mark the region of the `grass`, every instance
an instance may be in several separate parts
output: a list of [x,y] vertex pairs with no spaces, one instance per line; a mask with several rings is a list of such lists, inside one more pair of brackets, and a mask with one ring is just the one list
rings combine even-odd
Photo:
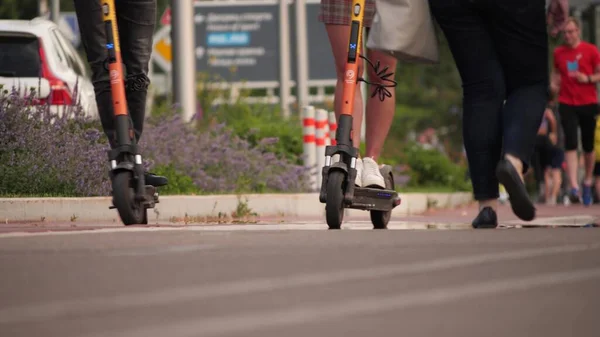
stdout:
[[397,191],[401,193],[452,193],[459,192],[449,187],[443,186],[430,186],[420,187],[416,186],[418,187],[408,187],[396,188]]
[[8,194],[0,193],[0,198],[52,198],[73,197],[77,197],[73,195],[61,194],[50,193],[32,194]]

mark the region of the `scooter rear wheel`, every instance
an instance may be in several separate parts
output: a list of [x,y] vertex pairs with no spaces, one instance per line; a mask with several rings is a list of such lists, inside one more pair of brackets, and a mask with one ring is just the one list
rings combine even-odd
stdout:
[[[370,218],[374,229],[387,229],[387,226],[391,218],[392,211],[387,211],[372,210],[370,213]],[[391,174],[384,175],[384,177],[386,190],[394,190],[395,188],[393,178]]]
[[123,171],[116,174],[113,179],[113,202],[124,225],[147,224],[147,210],[141,202],[135,200],[135,192],[132,186],[132,173],[127,171]]
[[329,229],[341,229],[344,213],[344,207],[343,203],[344,195],[344,184],[345,176],[343,172],[339,171],[333,171],[328,174],[327,189],[326,212],[326,219]]

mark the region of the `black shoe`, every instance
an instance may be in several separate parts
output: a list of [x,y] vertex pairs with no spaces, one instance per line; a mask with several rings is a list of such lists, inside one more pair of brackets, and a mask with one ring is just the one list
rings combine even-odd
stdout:
[[472,227],[476,229],[483,229],[481,228],[491,229],[496,228],[498,225],[496,212],[489,206],[483,208],[479,213],[477,217],[472,221]]
[[505,188],[509,196],[509,200],[514,214],[524,221],[530,221],[534,219],[536,211],[535,207],[529,196],[525,186],[518,173],[512,163],[506,159],[502,159],[499,163],[496,170],[496,175],[498,180]]
[[156,175],[152,173],[148,172],[146,172],[144,176],[145,182],[148,186],[149,185],[156,187],[164,186],[168,184],[168,179],[165,177]]

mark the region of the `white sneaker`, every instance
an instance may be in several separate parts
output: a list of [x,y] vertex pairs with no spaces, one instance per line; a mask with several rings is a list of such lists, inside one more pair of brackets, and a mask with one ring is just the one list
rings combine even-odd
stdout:
[[361,158],[357,158],[356,163],[356,173],[355,186],[362,187],[362,183],[363,167],[363,162]]
[[362,179],[362,185],[365,187],[377,187],[385,189],[385,181],[379,169],[379,165],[370,157],[365,157],[362,162],[363,166]]

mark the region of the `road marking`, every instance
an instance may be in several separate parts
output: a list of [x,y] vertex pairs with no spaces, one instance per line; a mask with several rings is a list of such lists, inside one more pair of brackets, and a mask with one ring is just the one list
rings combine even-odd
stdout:
[[124,294],[116,296],[88,298],[27,305],[19,307],[0,309],[0,324],[47,320],[74,315],[89,315],[100,312],[108,312],[116,310],[131,310],[137,308],[164,305],[179,302],[183,302],[225,296],[232,296],[312,286],[318,286],[404,275],[432,272],[496,262],[515,261],[527,258],[541,257],[560,254],[583,252],[600,249],[600,243],[596,244],[578,244],[474,255],[453,257],[403,264],[394,264],[365,268],[311,273],[289,276],[262,278],[224,282],[215,284],[186,287],[161,289],[135,294]]
[[180,245],[164,247],[155,247],[126,249],[122,249],[115,251],[111,251],[106,254],[108,256],[146,256],[159,255],[173,253],[182,253],[205,250],[209,250],[218,246],[210,244],[198,244],[196,245]]
[[534,289],[584,281],[600,278],[600,268],[550,273],[533,276],[512,278],[480,283],[473,283],[459,286],[435,288],[423,291],[392,295],[358,298],[332,303],[321,303],[291,308],[209,318],[196,318],[152,326],[147,326],[124,331],[87,335],[86,337],[104,336],[108,334],[117,334],[132,337],[163,336],[177,337],[214,336],[238,333],[247,335],[249,331],[292,325],[305,325],[310,322],[316,322],[342,318],[347,319],[352,316],[372,314],[385,311],[398,310],[442,304],[454,301],[513,292]]

